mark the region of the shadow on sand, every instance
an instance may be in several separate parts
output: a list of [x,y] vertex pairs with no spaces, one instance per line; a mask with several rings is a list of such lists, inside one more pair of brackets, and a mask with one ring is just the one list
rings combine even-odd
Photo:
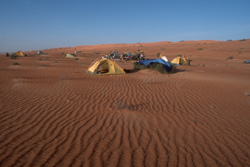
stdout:
[[174,74],[173,73],[186,72],[191,70],[181,69],[176,69],[172,72],[170,73]]
[[125,73],[128,73],[126,74],[130,73],[134,73],[140,71],[142,69],[124,69]]
[[[124,69],[125,73],[129,74],[130,73],[135,73],[141,70],[142,69]],[[167,74],[172,74],[176,73],[189,71],[190,70],[182,69],[173,69],[175,70]]]

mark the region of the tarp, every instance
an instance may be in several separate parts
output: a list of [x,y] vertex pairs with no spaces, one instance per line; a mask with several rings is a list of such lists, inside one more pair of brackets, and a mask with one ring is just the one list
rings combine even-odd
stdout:
[[165,71],[170,72],[172,69],[172,67],[169,63],[164,60],[160,58],[161,59],[153,59],[143,60],[138,63],[146,66],[148,66],[152,63],[157,63],[165,65],[164,66]]
[[125,74],[124,70],[118,65],[113,61],[109,60],[105,58],[102,59],[97,61],[88,69],[88,73],[92,75],[110,75],[121,74]]

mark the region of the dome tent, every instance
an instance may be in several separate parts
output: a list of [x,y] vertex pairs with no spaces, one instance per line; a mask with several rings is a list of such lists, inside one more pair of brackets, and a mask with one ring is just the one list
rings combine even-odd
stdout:
[[91,75],[112,75],[121,74],[125,74],[124,70],[118,65],[113,61],[109,60],[105,58],[101,59],[95,62],[90,66],[92,67],[89,67],[88,72]]
[[190,61],[192,60],[187,59],[183,54],[183,57],[177,56],[179,57],[174,58],[171,62],[171,64],[178,65],[190,65]]
[[65,55],[67,56],[65,57],[70,58],[75,58],[77,56],[75,55],[70,53]]
[[22,57],[26,56],[22,51],[18,51],[14,54],[17,56]]

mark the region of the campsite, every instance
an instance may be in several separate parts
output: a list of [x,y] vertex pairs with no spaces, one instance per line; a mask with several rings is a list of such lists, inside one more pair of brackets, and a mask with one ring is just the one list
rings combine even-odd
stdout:
[[[168,41],[148,43],[90,45],[83,46],[55,48],[40,50],[23,51],[23,55],[13,58],[7,57],[4,53],[0,54],[0,126],[0,166],[61,167],[99,166],[110,167],[125,166],[145,166],[149,167],[160,166],[250,166],[250,66],[247,62],[250,58],[250,39],[245,40],[215,41],[188,41],[172,42]],[[157,57],[157,53],[176,63],[176,72],[163,74],[150,68],[140,69],[134,69],[134,64],[138,60],[120,60],[114,51],[125,53],[134,54],[145,53],[145,64],[150,59],[156,62],[163,61]],[[115,59],[100,58],[112,52]],[[187,66],[183,62],[182,55],[191,60]],[[100,72],[95,72],[95,67],[103,66]],[[171,67],[166,64],[168,71]],[[77,56],[73,54],[77,50]]]

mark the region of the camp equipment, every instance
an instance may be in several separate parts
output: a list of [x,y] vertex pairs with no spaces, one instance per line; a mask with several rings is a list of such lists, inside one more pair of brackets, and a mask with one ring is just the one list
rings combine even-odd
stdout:
[[111,59],[120,59],[120,56],[118,52],[116,51],[112,52],[111,50],[109,57]]
[[131,60],[133,56],[131,53],[127,52],[123,53],[122,52],[121,58],[124,60]]

